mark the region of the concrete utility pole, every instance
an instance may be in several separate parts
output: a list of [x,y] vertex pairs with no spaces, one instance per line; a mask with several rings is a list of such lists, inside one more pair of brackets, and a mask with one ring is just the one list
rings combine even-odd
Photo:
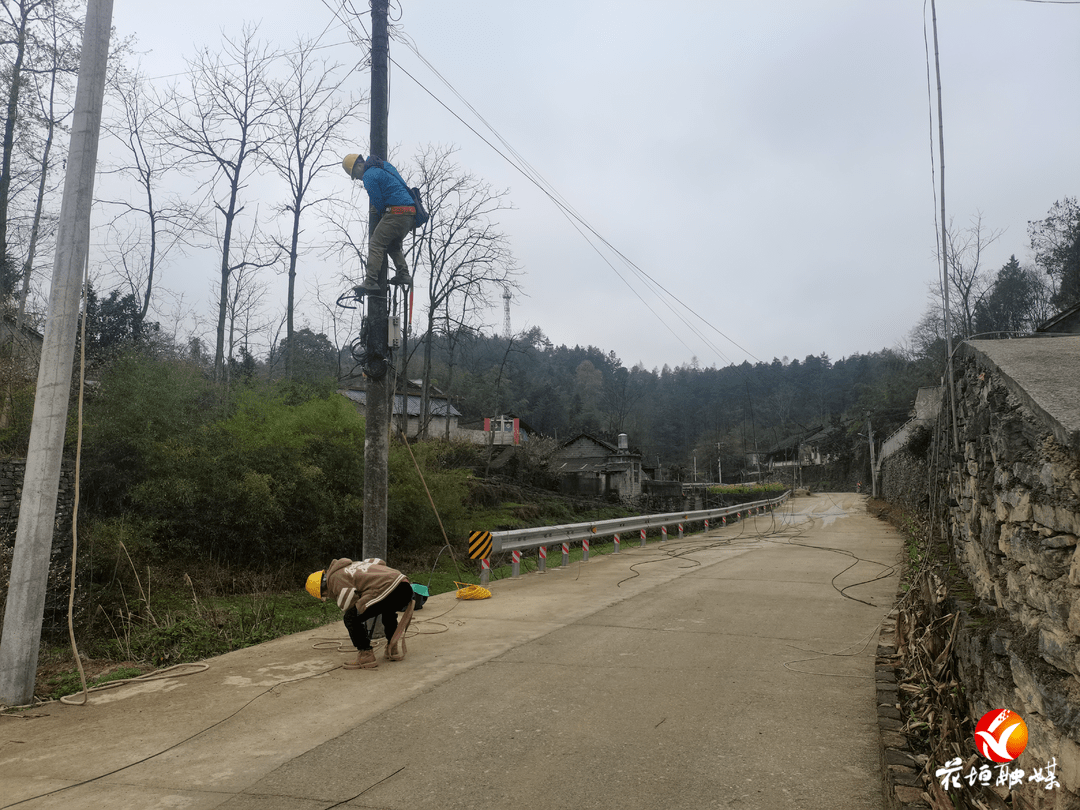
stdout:
[[33,699],[66,425],[83,274],[89,250],[90,218],[111,25],[113,0],[89,0],[86,20],[51,287],[48,317],[45,328],[20,509],[0,649],[0,703],[22,706]]
[[[363,557],[387,559],[388,467],[391,387],[387,375],[389,365],[388,326],[388,264],[385,255],[382,264],[378,269],[380,292],[367,294],[367,316],[365,347],[366,360],[365,367],[366,380],[363,545]],[[384,159],[388,158],[388,0],[371,0],[372,31],[370,126],[369,153]],[[369,237],[379,222],[380,212],[369,216]]]

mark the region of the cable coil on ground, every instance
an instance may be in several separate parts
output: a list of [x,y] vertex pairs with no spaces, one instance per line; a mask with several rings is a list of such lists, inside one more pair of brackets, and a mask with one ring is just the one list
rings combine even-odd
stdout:
[[492,594],[490,590],[478,585],[471,585],[466,583],[455,581],[454,584],[458,586],[457,593],[457,598],[465,600],[474,600],[490,598]]

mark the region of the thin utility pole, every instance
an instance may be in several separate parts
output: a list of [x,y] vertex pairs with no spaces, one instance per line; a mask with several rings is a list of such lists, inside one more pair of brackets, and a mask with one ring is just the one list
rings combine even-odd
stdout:
[[[388,469],[391,387],[387,373],[389,365],[388,326],[388,264],[385,255],[378,271],[380,292],[367,294],[367,324],[365,350],[367,360],[365,366],[366,381],[363,544],[363,558],[387,558]],[[372,31],[371,70],[370,135],[369,153],[386,160],[388,156],[388,0],[371,0]],[[378,223],[381,212],[369,215],[369,238]]]
[[942,113],[943,109],[937,21],[935,0],[931,0],[935,58],[935,68],[937,87],[937,100],[939,145],[941,240],[944,323],[947,355],[946,372],[947,376],[954,451],[959,453],[958,432],[956,414],[956,398],[954,389],[953,354],[949,292],[948,250],[945,195],[945,169],[943,123]]
[[875,448],[871,421],[869,412],[867,414],[867,422],[868,440],[869,444],[871,480],[872,497],[876,499],[877,495],[876,460]]
[[0,647],[0,704],[24,705],[33,698],[65,435],[83,275],[89,251],[90,218],[112,16],[113,0],[89,0],[86,20],[51,287],[48,317],[45,328],[17,530]]

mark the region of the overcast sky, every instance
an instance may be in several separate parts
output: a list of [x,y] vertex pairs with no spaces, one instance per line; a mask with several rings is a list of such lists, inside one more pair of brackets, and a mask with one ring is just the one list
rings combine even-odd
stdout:
[[[395,24],[450,83],[628,264],[593,236],[587,241],[544,193],[405,74],[405,70],[491,142],[496,139],[401,41],[392,41],[390,143],[404,157],[426,143],[457,144],[459,162],[497,188],[508,188],[515,208],[500,219],[522,271],[523,295],[512,303],[512,330],[539,326],[555,344],[591,344],[647,369],[696,361],[706,366],[826,353],[833,359],[900,346],[927,306],[927,289],[939,276],[935,253],[935,191],[940,178],[924,34],[929,38],[931,83],[934,53],[929,6],[920,0],[693,0],[672,5],[620,0],[394,0]],[[1044,218],[1056,199],[1080,194],[1080,104],[1080,4],[995,0],[941,0],[938,17],[944,112],[947,217],[962,228],[980,214],[985,228],[1005,231],[983,256],[984,267],[997,270],[1013,255],[1029,262],[1027,221]],[[320,38],[344,64],[362,57],[335,14],[336,0],[189,1],[164,5],[138,0],[115,0],[113,22],[119,36],[136,35],[148,76],[180,74],[199,45],[215,46],[245,21],[260,23],[259,35],[284,48],[300,34]],[[367,152],[367,125],[356,133],[356,152]],[[502,332],[501,306],[489,318],[489,332]],[[370,77],[357,71],[354,89],[365,92]],[[181,283],[174,269],[161,282],[173,289]],[[206,295],[212,274],[195,291]],[[341,194],[352,193],[342,171]]]

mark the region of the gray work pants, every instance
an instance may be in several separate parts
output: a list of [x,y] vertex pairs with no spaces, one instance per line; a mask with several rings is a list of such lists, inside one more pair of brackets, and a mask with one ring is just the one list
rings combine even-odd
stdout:
[[387,255],[392,260],[397,272],[403,274],[408,272],[407,262],[402,249],[402,240],[413,228],[415,214],[400,214],[384,213],[369,238],[369,246],[365,280],[371,287],[377,283],[380,268]]

